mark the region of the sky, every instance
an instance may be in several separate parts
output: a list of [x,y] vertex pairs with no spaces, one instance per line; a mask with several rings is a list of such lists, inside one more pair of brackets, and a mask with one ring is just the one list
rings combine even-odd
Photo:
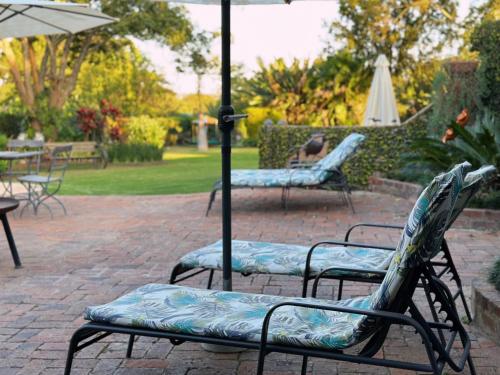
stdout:
[[[301,59],[317,57],[321,54],[326,44],[327,32],[326,24],[337,18],[337,1],[312,1],[310,2],[297,2],[287,5],[233,6],[231,15],[232,31],[232,64],[241,63],[245,66],[245,72],[250,73],[257,68],[257,58],[261,57],[266,64],[279,57],[283,57],[288,63],[295,57]],[[135,40],[136,45],[151,61],[156,70],[165,77],[171,89],[182,95],[196,92],[196,81],[194,75],[176,72],[174,63],[175,55],[168,48],[160,46],[157,42],[144,42]],[[195,5],[186,5],[193,24],[203,30],[214,31],[220,31],[220,10],[219,6]],[[204,78],[202,85],[202,92],[209,94],[217,94],[220,89],[220,77],[215,74]],[[467,13],[470,5],[475,0],[460,0],[459,5],[459,15],[462,19]],[[220,38],[212,46],[213,55],[220,55]]]

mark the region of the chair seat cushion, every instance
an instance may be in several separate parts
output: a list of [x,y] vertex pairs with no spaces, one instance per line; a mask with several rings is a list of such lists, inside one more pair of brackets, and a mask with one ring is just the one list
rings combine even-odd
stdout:
[[298,186],[313,186],[318,185],[324,182],[330,174],[328,171],[322,170],[300,169],[252,169],[247,170],[233,170],[231,174],[231,184],[235,187],[275,187]]
[[[311,247],[306,246],[276,243],[232,240],[232,271],[247,274],[255,273],[262,274],[277,274],[303,276],[305,272],[306,257]],[[311,275],[316,275],[327,268],[336,267],[383,270],[387,269],[392,257],[392,251],[369,248],[359,248],[338,246],[334,247],[318,247],[314,252],[311,260],[310,271]],[[183,272],[190,269],[197,268],[222,269],[222,241],[218,241],[210,245],[189,253],[182,257],[179,262]],[[340,275],[342,271],[331,271],[329,275]],[[378,276],[371,274],[361,274],[359,276],[374,277]]]
[[[85,319],[95,322],[108,323],[123,326],[137,327],[172,332],[255,342],[259,342],[264,318],[271,307],[282,302],[297,302],[333,306],[348,306],[356,308],[366,309],[370,307],[371,297],[359,297],[354,299],[338,301],[330,301],[309,298],[305,299],[288,297],[197,289],[182,286],[158,284],[150,284],[139,288],[105,305],[88,307],[85,312]],[[271,318],[268,338],[269,342],[329,349],[342,349],[356,344],[370,333],[364,323],[366,317],[361,315],[287,306],[278,309]]]

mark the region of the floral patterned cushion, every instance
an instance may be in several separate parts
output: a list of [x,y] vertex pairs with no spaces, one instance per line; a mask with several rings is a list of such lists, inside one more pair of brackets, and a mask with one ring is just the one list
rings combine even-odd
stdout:
[[483,185],[487,183],[495,176],[496,172],[496,168],[492,165],[488,165],[482,167],[475,171],[469,172],[466,176],[464,180],[463,186],[456,203],[454,207],[449,221],[448,228],[452,226],[452,225],[456,219],[467,205],[469,201],[478,191]]
[[452,211],[462,187],[465,173],[470,167],[469,162],[458,165],[449,172],[437,176],[420,195],[412,210],[385,277],[383,281],[373,296],[371,309],[384,310],[389,307],[398,295],[412,269],[434,257],[440,250],[442,240],[450,218]]
[[312,168],[314,170],[335,170],[339,169],[346,160],[353,155],[359,146],[364,140],[366,138],[364,135],[357,133],[352,133],[344,139],[337,147],[322,159],[315,164]]
[[[310,247],[305,246],[263,242],[232,240],[232,271],[247,274],[251,273],[293,275],[300,276],[304,275],[306,259]],[[368,269],[386,269],[392,257],[392,251],[367,248],[339,247],[320,247],[315,250],[311,262],[310,274],[315,275],[327,268],[336,267]],[[222,242],[218,241],[210,245],[187,254],[181,258],[179,262],[183,267],[182,272],[195,268],[222,269]],[[330,274],[339,274],[338,270]]]
[[[347,306],[364,309],[370,305],[370,297],[357,298],[335,302],[326,300],[285,297],[233,292],[227,292],[197,289],[173,285],[150,284],[139,288],[105,305],[88,307],[85,312],[85,319],[97,322],[104,322],[119,325],[145,328],[214,337],[229,338],[239,340],[258,342],[260,338],[263,320],[270,308],[279,303],[292,301],[333,306]],[[277,310],[270,321],[269,336],[270,342],[329,349],[343,349],[356,343],[361,339],[358,335],[363,318],[359,315],[286,306]]]
[[253,170],[233,170],[231,173],[231,185],[234,187],[276,187],[299,186],[313,186],[318,185],[325,181],[330,175],[329,171],[305,169],[261,169]]

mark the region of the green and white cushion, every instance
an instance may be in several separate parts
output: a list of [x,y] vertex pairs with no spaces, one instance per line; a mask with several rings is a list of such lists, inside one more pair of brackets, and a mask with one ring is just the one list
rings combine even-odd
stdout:
[[[423,192],[411,213],[402,237],[384,280],[376,292],[370,296],[334,302],[325,300],[294,298],[243,293],[202,290],[172,285],[152,284],[144,286],[108,304],[86,308],[85,318],[92,321],[125,326],[141,327],[172,332],[249,341],[259,341],[263,319],[269,309],[279,303],[293,301],[331,306],[346,306],[382,310],[388,309],[398,294],[402,285],[412,269],[431,257],[438,251],[449,218],[462,184],[465,165],[460,165],[450,172],[437,177]],[[377,327],[374,320],[355,314],[309,309],[289,306],[278,310],[271,320],[269,330],[269,340],[274,343],[333,349],[347,348],[360,342],[373,333]]]
[[315,164],[309,169],[274,169],[242,170],[233,170],[231,173],[231,185],[234,187],[286,187],[293,186],[297,187],[316,186],[326,181],[331,175],[332,171],[338,170],[347,159],[354,154],[359,145],[363,142],[365,136],[357,133],[353,133],[348,136],[332,151],[326,156]]
[[[97,322],[102,322],[181,333],[258,342],[261,336],[262,324],[266,314],[274,305],[285,302],[317,303],[332,306],[348,306],[366,309],[370,304],[370,297],[359,298],[334,302],[326,300],[307,299],[244,293],[215,291],[163,284],[148,284],[106,305],[86,308],[85,319]],[[338,349],[348,347],[357,341],[356,333],[360,327],[362,316],[358,315],[324,311],[295,307],[285,307],[278,310],[270,322],[269,339],[275,343],[286,343],[312,347]]]
[[[306,260],[310,247],[306,246],[264,242],[232,240],[232,271],[247,274],[257,273],[262,274],[271,274],[304,276]],[[336,246],[334,247],[318,247],[311,258],[310,273],[313,276],[328,268],[336,267],[386,270],[391,260],[393,252],[388,250]],[[222,241],[218,241],[212,244],[187,254],[180,259],[179,263],[182,268],[181,272],[196,268],[222,269]],[[330,274],[341,274],[338,270]]]

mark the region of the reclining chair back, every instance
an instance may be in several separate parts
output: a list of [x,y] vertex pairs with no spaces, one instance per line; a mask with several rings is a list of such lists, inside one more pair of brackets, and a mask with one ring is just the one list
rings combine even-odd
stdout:
[[[470,163],[464,163],[457,166],[450,171],[436,177],[421,194],[409,216],[400,240],[385,277],[377,290],[371,296],[369,309],[404,313],[408,307],[422,271],[423,265],[431,259],[439,250],[453,208],[462,186],[466,169],[470,168]],[[366,318],[361,324],[357,337],[360,341],[376,332],[380,332],[380,335],[375,335],[370,342],[376,341],[382,344],[387,332],[386,325],[380,324],[375,320]],[[372,345],[366,345],[373,350],[379,350]]]
[[332,151],[322,159],[316,163],[310,168],[313,170],[321,170],[334,171],[339,170],[345,161],[354,154],[359,145],[363,142],[366,137],[364,135],[357,133],[352,133],[344,139],[340,144],[336,146],[334,150]]
[[467,205],[470,200],[480,189],[483,186],[490,182],[496,174],[496,168],[492,165],[487,165],[478,169],[467,174],[464,180],[463,186],[451,215],[447,228],[448,229],[452,226],[454,222],[463,210]]

